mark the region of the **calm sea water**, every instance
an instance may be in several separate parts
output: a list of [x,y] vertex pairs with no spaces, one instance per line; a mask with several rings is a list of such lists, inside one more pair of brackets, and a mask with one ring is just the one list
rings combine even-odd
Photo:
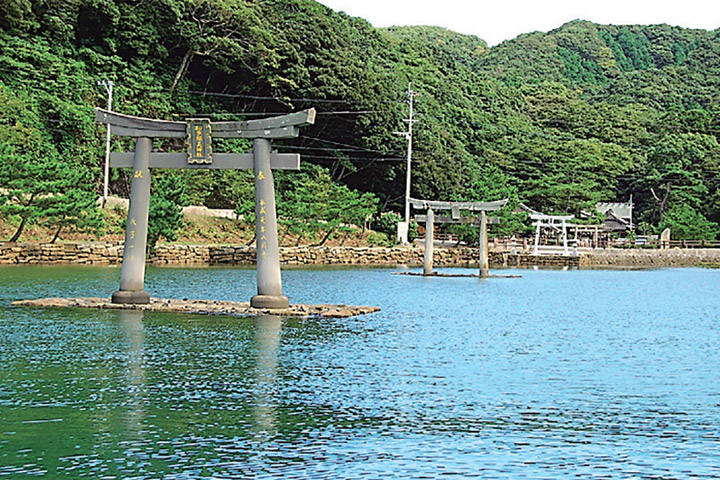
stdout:
[[[285,270],[284,290],[293,302],[381,305],[383,312],[347,320],[289,319],[266,316],[257,319],[109,311],[41,310],[9,306],[13,299],[53,296],[109,296],[119,283],[119,268],[21,267],[0,270],[0,477],[180,479],[211,478],[446,478],[553,479],[562,478],[671,479],[720,478],[720,269],[670,269],[635,271],[587,270],[530,270],[497,272],[523,275],[513,279],[431,278],[396,276],[391,269]],[[248,300],[255,292],[255,270],[155,268],[148,271],[146,286],[153,296]]]

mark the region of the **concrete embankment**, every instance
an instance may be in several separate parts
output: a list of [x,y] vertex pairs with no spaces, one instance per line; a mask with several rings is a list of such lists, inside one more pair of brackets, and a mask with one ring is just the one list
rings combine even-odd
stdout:
[[[492,268],[537,266],[550,267],[589,267],[593,266],[632,267],[688,266],[708,264],[720,264],[720,249],[625,250],[621,248],[586,252],[576,256],[549,255],[545,256],[536,256],[525,254],[512,255],[508,252],[490,251],[490,263]],[[62,264],[113,265],[122,263],[123,244],[98,242],[53,244],[11,243],[0,243],[0,264]],[[368,265],[387,266],[398,265],[419,266],[423,265],[423,249],[416,247],[288,247],[280,249],[282,265]],[[148,257],[148,263],[158,265],[254,265],[256,248],[245,246],[200,245],[160,245]],[[434,253],[434,265],[438,267],[447,266],[478,266],[478,249],[466,248],[437,248]]]

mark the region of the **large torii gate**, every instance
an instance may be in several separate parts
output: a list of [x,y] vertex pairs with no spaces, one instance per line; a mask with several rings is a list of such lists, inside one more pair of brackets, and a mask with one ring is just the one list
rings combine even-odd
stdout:
[[[289,300],[282,292],[273,174],[272,169],[299,170],[299,154],[279,154],[271,151],[270,139],[292,138],[299,136],[299,128],[313,124],[315,119],[315,109],[310,109],[282,116],[256,120],[232,122],[211,122],[207,118],[189,119],[185,122],[157,120],[124,115],[96,108],[96,121],[110,125],[114,135],[136,138],[135,153],[113,153],[110,157],[110,166],[116,168],[132,168],[133,172],[120,285],[120,289],[112,295],[112,303],[149,303],[151,297],[144,289],[150,186],[150,168],[165,168],[253,169],[255,178],[257,258],[257,294],[251,298],[251,306],[255,308],[281,309],[289,307]],[[213,153],[212,137],[219,138],[244,138],[253,140],[253,152],[249,154]],[[188,153],[152,153],[152,138],[186,138]]]
[[[426,215],[415,215],[416,221],[425,222],[426,226],[426,233],[424,257],[424,275],[433,275],[433,263],[434,223],[452,223],[479,224],[480,228],[479,248],[480,266],[479,276],[486,279],[489,275],[488,241],[487,232],[488,218],[485,212],[499,210],[506,205],[508,199],[491,202],[450,202],[423,200],[409,198],[409,202],[415,209],[426,210]],[[480,212],[479,216],[460,216],[461,209],[473,212]],[[452,215],[435,215],[434,210],[450,210]],[[496,223],[498,219],[491,219],[491,223]]]

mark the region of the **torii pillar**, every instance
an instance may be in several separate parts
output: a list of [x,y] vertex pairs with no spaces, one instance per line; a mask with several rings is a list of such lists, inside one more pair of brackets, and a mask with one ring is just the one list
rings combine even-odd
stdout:
[[289,307],[289,299],[282,294],[282,287],[280,263],[274,184],[270,158],[270,140],[257,137],[254,141],[253,153],[254,157],[255,188],[256,198],[256,238],[257,294],[251,298],[251,306],[258,308],[268,308],[272,309],[285,308]]
[[433,261],[434,239],[434,212],[432,208],[428,208],[426,214],[425,228],[426,232],[424,255],[424,269],[423,271],[424,275],[431,275],[433,272]]
[[[113,303],[149,304],[150,296],[144,289],[150,186],[150,168],[163,168],[252,169],[255,177],[257,251],[257,293],[250,302],[253,308],[280,309],[289,307],[289,300],[282,293],[273,175],[272,169],[299,169],[299,154],[278,154],[271,151],[270,139],[298,137],[300,127],[314,124],[315,109],[266,119],[237,122],[211,122],[207,119],[190,119],[186,122],[163,121],[124,115],[96,108],[96,120],[112,126],[112,134],[137,138],[135,153],[112,153],[109,166],[116,168],[132,168],[133,172],[120,285],[120,289],[112,295]],[[212,153],[212,137],[221,138],[245,138],[254,140],[253,154]],[[188,153],[152,153],[152,138],[186,138]]]

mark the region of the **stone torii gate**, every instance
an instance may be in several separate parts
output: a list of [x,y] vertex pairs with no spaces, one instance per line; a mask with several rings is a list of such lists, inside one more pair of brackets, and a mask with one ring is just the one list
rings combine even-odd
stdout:
[[534,213],[529,215],[531,219],[536,221],[536,233],[534,243],[534,248],[533,255],[539,255],[539,242],[540,232],[542,227],[547,227],[555,229],[558,229],[558,225],[554,222],[560,222],[560,227],[562,228],[563,246],[564,255],[568,255],[567,230],[567,226],[566,222],[575,218],[571,215],[567,216],[549,215]]
[[[426,215],[415,215],[415,221],[426,223],[426,233],[424,257],[424,275],[433,275],[433,261],[434,223],[452,223],[479,224],[480,228],[479,250],[480,264],[479,276],[486,279],[489,275],[489,264],[487,230],[488,220],[493,224],[500,223],[498,218],[487,218],[486,211],[497,211],[506,205],[508,199],[491,202],[450,202],[421,200],[409,198],[409,201],[413,208],[426,211]],[[460,216],[460,210],[467,210],[473,212],[481,212],[476,216]],[[434,210],[450,210],[452,215],[435,215]]]
[[[189,119],[185,122],[157,120],[124,115],[96,108],[96,121],[110,125],[114,135],[136,138],[135,153],[111,153],[110,166],[114,168],[132,168],[133,172],[120,285],[120,289],[112,295],[112,303],[148,304],[151,296],[144,290],[150,187],[150,168],[165,168],[253,169],[255,179],[257,258],[257,295],[253,296],[250,303],[253,308],[281,309],[289,307],[289,300],[282,292],[273,173],[273,169],[299,170],[299,154],[281,154],[271,151],[270,139],[297,138],[300,127],[312,125],[315,119],[315,109],[265,119],[233,122],[211,122],[207,118]],[[219,138],[244,138],[253,140],[253,152],[249,154],[213,153],[212,148],[212,137]],[[152,138],[185,138],[188,149],[187,153],[152,153]]]

